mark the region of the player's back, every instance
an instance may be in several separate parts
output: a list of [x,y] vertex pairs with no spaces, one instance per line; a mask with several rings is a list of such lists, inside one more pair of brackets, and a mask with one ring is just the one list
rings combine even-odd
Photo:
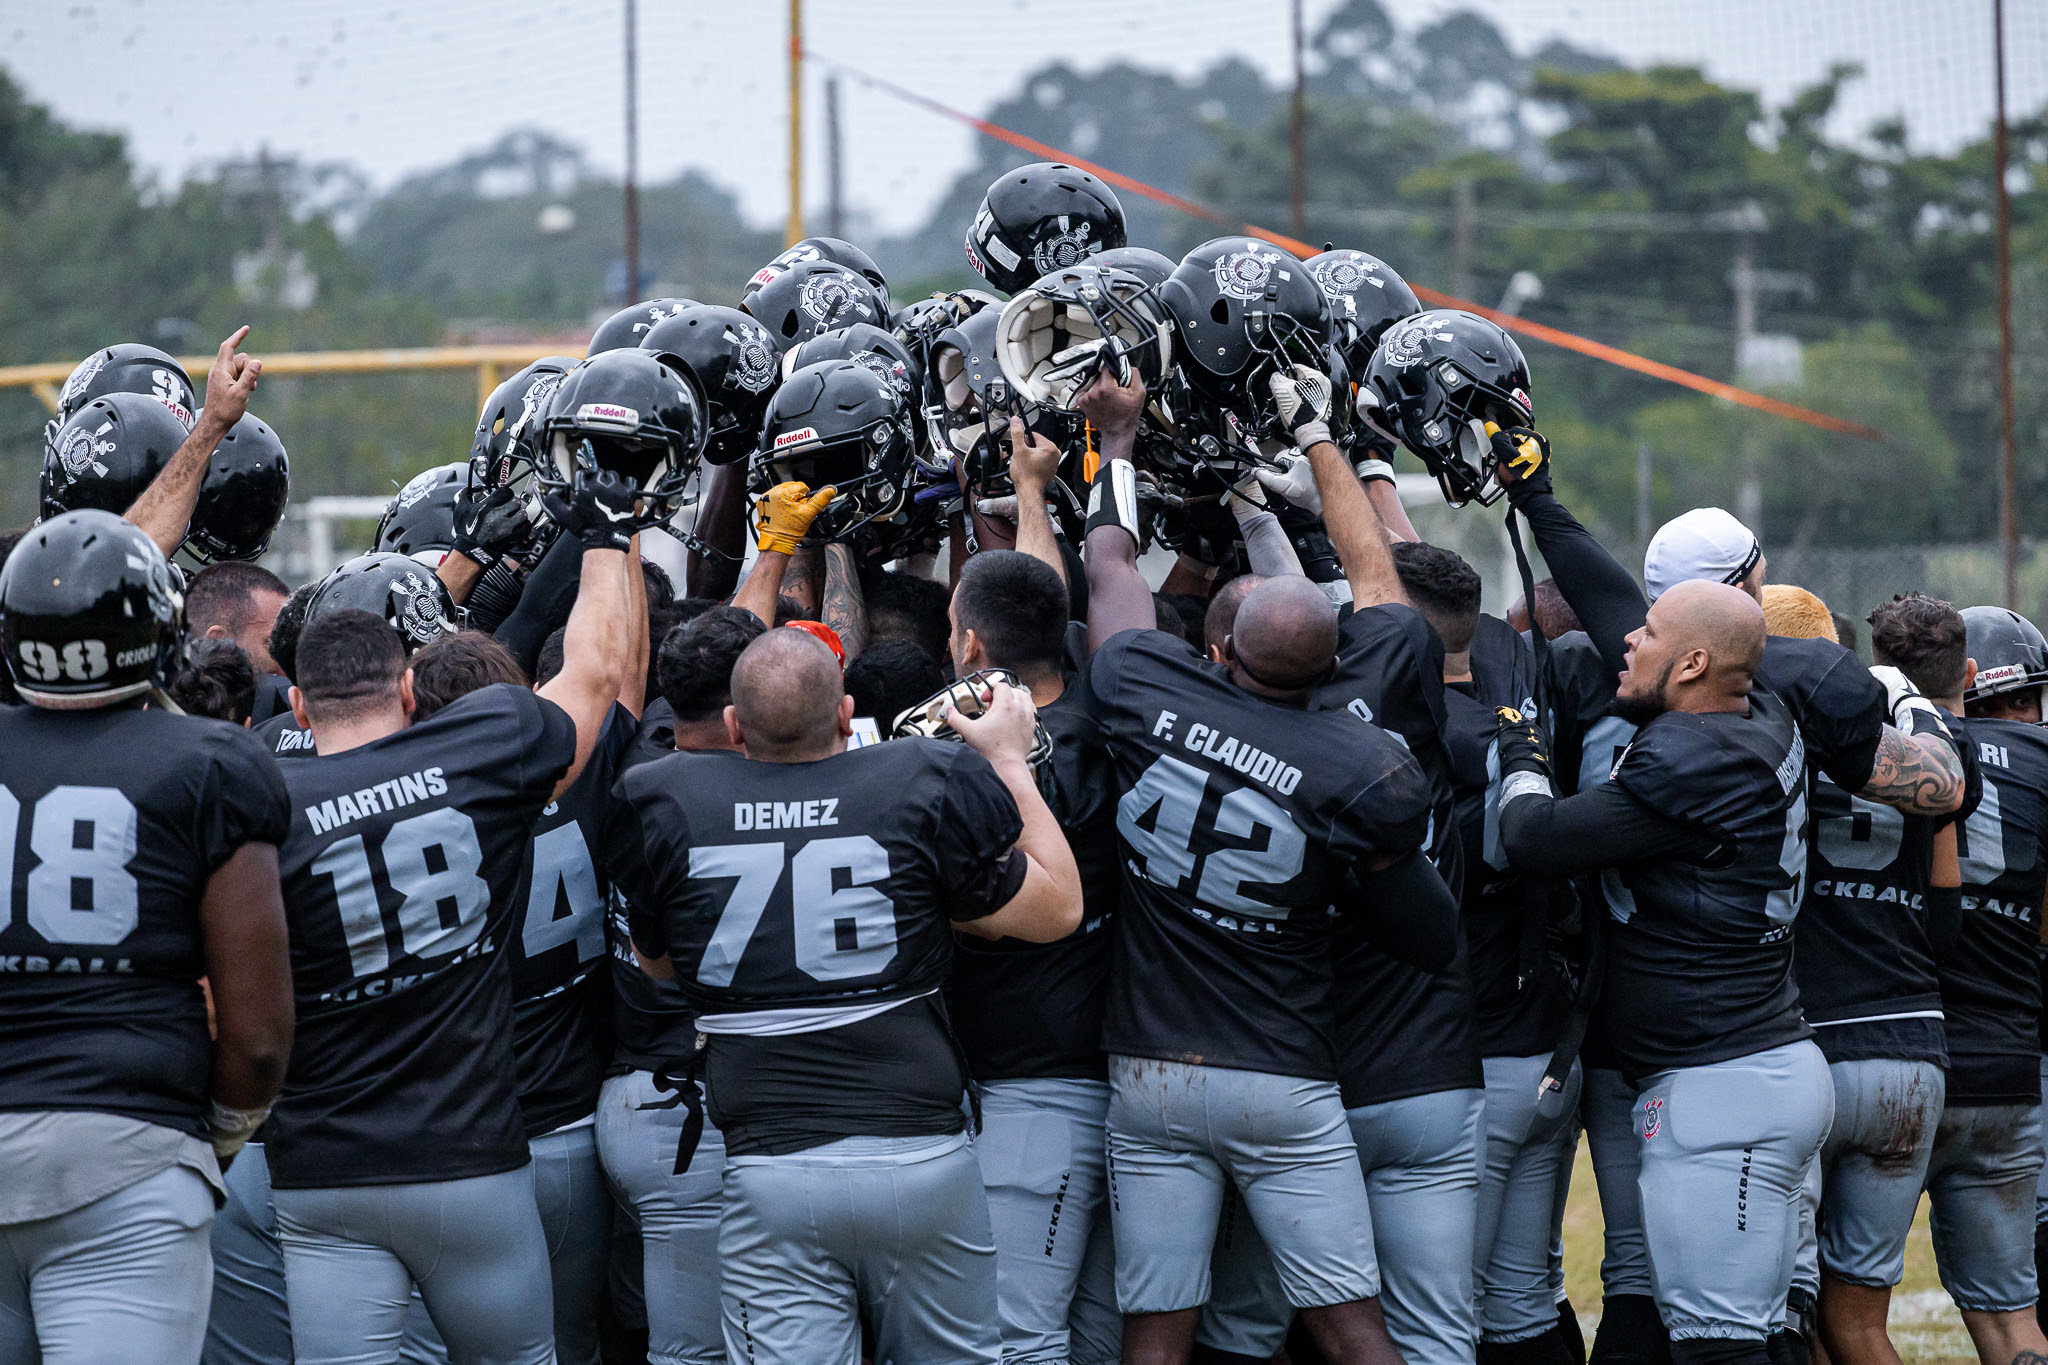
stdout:
[[204,1137],[211,1048],[200,979],[205,973],[198,911],[208,878],[244,843],[282,843],[287,809],[278,770],[244,729],[219,722],[127,707],[76,711],[0,706],[0,1054],[0,1109],[83,1109],[122,1114]]

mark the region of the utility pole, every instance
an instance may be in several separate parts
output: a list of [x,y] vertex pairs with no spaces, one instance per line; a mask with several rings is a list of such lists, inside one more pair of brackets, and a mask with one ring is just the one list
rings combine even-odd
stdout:
[[793,245],[804,238],[802,198],[802,57],[802,0],[790,0],[788,70],[789,162],[789,199],[784,246]]
[[1469,301],[1472,291],[1471,272],[1475,230],[1476,200],[1474,184],[1469,176],[1461,173],[1453,183],[1453,234],[1451,272],[1451,293],[1456,298]]
[[623,190],[625,278],[622,303],[630,304],[640,298],[640,239],[637,185],[637,95],[636,0],[624,0],[625,169]]
[[1640,548],[1647,549],[1652,531],[1653,453],[1648,441],[1638,441],[1636,455],[1636,488],[1635,519],[1636,539]]
[[1290,114],[1290,196],[1291,234],[1299,240],[1306,240],[1305,83],[1302,0],[1292,0],[1292,35],[1294,75]]
[[1997,304],[1999,338],[2001,432],[2000,437],[1999,510],[2002,569],[2002,603],[2009,609],[2017,609],[2017,514],[2015,408],[2013,369],[2013,328],[2011,306],[2011,228],[2009,195],[2007,190],[2008,140],[2006,101],[2006,72],[2003,45],[2004,0],[1992,0],[1996,79],[1996,104],[1994,134],[1994,182]]
[[828,203],[827,236],[844,237],[843,210],[843,149],[841,124],[840,83],[838,74],[834,72],[827,76],[825,87],[828,143]]

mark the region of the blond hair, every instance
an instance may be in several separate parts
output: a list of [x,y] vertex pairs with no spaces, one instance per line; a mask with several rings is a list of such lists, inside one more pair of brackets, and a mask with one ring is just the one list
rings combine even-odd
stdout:
[[1801,587],[1784,584],[1766,584],[1762,591],[1762,604],[1768,634],[1796,638],[1819,638],[1839,643],[1838,634],[1828,607],[1816,595]]

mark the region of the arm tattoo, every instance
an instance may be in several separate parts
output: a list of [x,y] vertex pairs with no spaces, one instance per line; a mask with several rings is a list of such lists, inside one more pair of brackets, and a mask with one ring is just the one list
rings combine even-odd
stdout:
[[844,544],[834,543],[825,548],[826,565],[821,607],[821,620],[838,634],[849,662],[863,651],[868,637],[867,618],[850,547]]
[[798,550],[790,559],[782,582],[781,593],[796,600],[806,612],[817,612],[820,607],[821,585],[820,550],[807,546]]
[[1953,811],[1961,803],[1963,783],[1961,765],[1954,751],[1935,737],[1908,737],[1888,724],[1883,728],[1870,779],[1861,795],[1912,814],[1935,816]]

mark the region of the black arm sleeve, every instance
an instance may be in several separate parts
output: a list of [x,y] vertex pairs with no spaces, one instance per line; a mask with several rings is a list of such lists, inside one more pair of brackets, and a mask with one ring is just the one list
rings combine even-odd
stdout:
[[1528,520],[1538,549],[1562,593],[1595,644],[1610,674],[1618,674],[1625,665],[1625,637],[1643,625],[1648,606],[1634,577],[1558,502],[1545,479],[1533,485],[1518,483],[1509,488],[1510,503]]
[[1958,939],[1961,927],[1961,887],[1929,886],[1924,893],[1929,939],[1937,964],[1946,962]]
[[1371,939],[1374,947],[1401,962],[1430,971],[1439,971],[1449,966],[1455,955],[1461,934],[1458,903],[1429,859],[1417,848],[1376,873],[1359,869],[1355,874],[1372,913]]
[[540,649],[553,630],[564,625],[573,606],[580,581],[583,547],[575,537],[565,534],[560,536],[532,572],[516,607],[495,632],[495,638],[510,651],[530,678],[533,673]]
[[1666,855],[1697,856],[1712,852],[1717,841],[1693,827],[1654,810],[1609,781],[1561,800],[1546,794],[1513,795],[1503,800],[1498,819],[1502,845],[1513,868],[1531,876],[1571,876]]

